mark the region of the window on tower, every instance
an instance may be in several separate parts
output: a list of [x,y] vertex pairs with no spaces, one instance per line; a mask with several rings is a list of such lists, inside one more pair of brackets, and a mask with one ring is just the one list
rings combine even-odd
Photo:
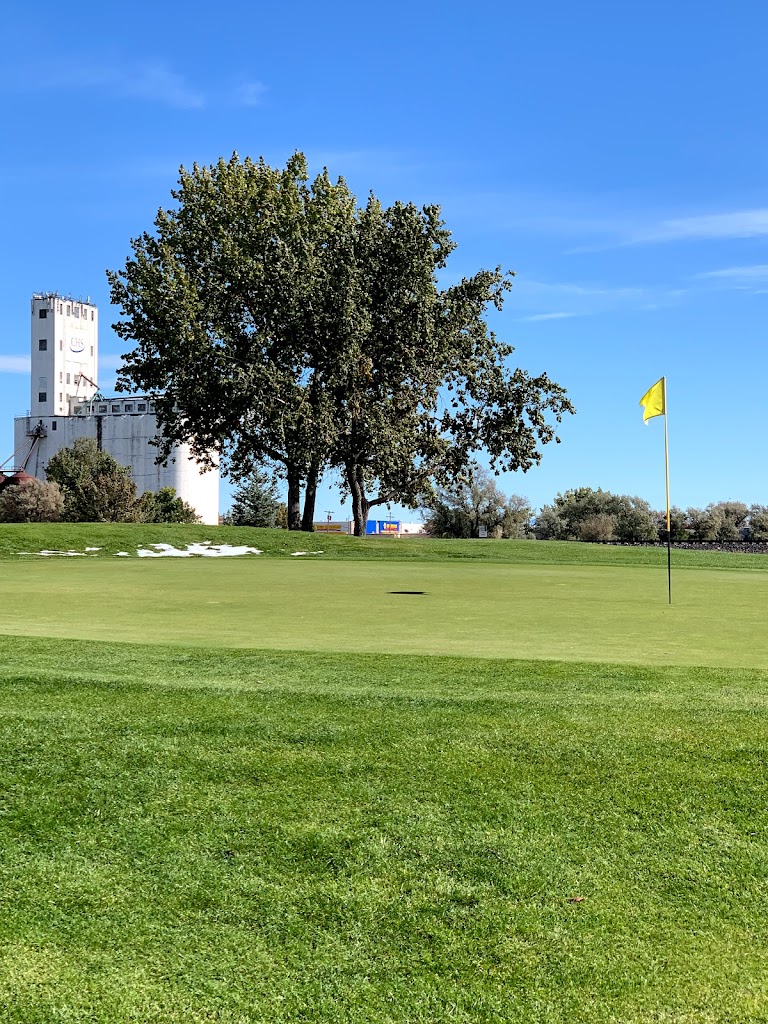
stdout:
[[43,352],[47,350],[47,339],[43,338],[39,340],[39,351]]
[[42,319],[46,319],[47,317],[47,309],[40,309],[39,312],[39,318]]
[[45,392],[39,392],[38,395],[38,399],[39,403],[46,403],[47,401],[47,393]]

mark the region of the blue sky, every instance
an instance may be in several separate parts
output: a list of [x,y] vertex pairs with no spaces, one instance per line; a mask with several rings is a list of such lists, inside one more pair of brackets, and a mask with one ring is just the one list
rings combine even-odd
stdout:
[[[178,167],[240,153],[281,165],[295,148],[305,151],[313,169],[344,175],[362,200],[370,189],[385,201],[438,202],[458,244],[448,268],[455,277],[496,263],[517,272],[514,289],[492,327],[516,347],[515,362],[534,373],[545,372],[566,387],[578,410],[561,428],[562,444],[547,446],[540,468],[502,478],[502,486],[540,506],[568,487],[586,485],[644,496],[657,508],[664,503],[663,422],[643,427],[638,397],[664,373],[668,379],[672,501],[682,507],[729,499],[768,504],[765,409],[768,294],[768,152],[765,53],[768,7],[757,0],[717,5],[553,0],[547,4],[426,2],[273,4],[234,1],[221,6],[136,1],[130,5],[23,3],[11,1],[4,15],[4,57],[0,78],[4,262],[0,290],[6,325],[0,337],[0,462],[12,453],[12,419],[28,407],[29,297],[37,290],[89,295],[101,308],[102,390],[111,389],[122,344],[112,333],[105,269],[123,265],[133,236],[150,227],[158,206],[169,205]],[[339,497],[328,480],[318,508],[339,513]]]

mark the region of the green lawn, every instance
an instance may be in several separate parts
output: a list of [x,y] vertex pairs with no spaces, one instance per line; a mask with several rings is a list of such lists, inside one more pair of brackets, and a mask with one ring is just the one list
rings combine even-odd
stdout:
[[674,605],[668,607],[666,567],[489,563],[456,560],[445,562],[339,560],[326,562],[307,559],[44,560],[4,563],[1,572],[0,632],[89,640],[106,639],[236,647],[447,654],[501,657],[549,658],[660,664],[674,663],[768,668],[768,572],[678,569],[674,579]]
[[417,557],[413,541],[364,543],[327,560],[280,557],[276,539],[270,556],[243,560],[46,559],[14,555],[7,535],[0,581],[0,1020],[15,1024],[386,1022],[519,1022],[523,1024],[749,1024],[768,1020],[768,715],[767,573],[758,557],[720,569],[692,561],[675,573],[675,605],[667,607],[665,565],[630,562],[635,550],[593,548],[558,564],[550,545],[459,545],[451,558]]
[[[164,524],[44,524],[0,525],[0,559],[40,560],[39,552],[45,549],[74,550],[84,554],[88,547],[99,549],[88,553],[92,559],[111,558],[120,550],[135,556],[137,548],[157,543],[169,543],[182,547],[199,541],[256,547],[263,552],[262,558],[287,558],[297,551],[321,552],[324,560],[444,562],[462,560],[520,564],[657,566],[666,569],[666,549],[662,547],[628,547],[580,543],[488,540],[448,541],[417,537],[406,538],[374,537],[360,539],[342,535],[310,534],[242,527]],[[730,552],[675,550],[672,555],[676,566],[695,569],[716,568],[734,570],[768,571],[768,556]]]

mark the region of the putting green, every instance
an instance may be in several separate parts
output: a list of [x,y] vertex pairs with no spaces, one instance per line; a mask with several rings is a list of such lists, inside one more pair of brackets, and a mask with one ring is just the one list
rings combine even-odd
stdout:
[[674,605],[667,606],[666,574],[656,567],[513,565],[479,563],[333,562],[320,558],[289,561],[257,560],[45,561],[4,563],[0,580],[0,633],[63,637],[75,645],[90,639],[307,650],[389,652],[768,668],[768,574],[712,570],[678,570],[674,577]]

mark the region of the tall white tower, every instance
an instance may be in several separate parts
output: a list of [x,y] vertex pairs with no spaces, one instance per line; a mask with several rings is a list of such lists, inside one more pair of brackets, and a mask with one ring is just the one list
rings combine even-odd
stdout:
[[63,447],[70,446],[79,438],[91,438],[100,450],[108,451],[121,465],[129,467],[139,493],[173,487],[179,497],[194,507],[204,523],[218,523],[219,469],[205,473],[193,457],[188,444],[176,445],[168,465],[156,464],[157,449],[153,442],[159,430],[153,399],[149,396],[125,395],[109,398],[97,394],[98,350],[98,311],[92,303],[53,293],[33,295],[31,306],[31,398],[29,415],[15,419],[14,448],[29,473],[44,480],[48,460]]
[[33,295],[31,306],[31,381],[30,412],[33,417],[60,416],[69,414],[70,398],[86,402],[97,390],[98,345],[98,310],[92,303],[53,293]]

